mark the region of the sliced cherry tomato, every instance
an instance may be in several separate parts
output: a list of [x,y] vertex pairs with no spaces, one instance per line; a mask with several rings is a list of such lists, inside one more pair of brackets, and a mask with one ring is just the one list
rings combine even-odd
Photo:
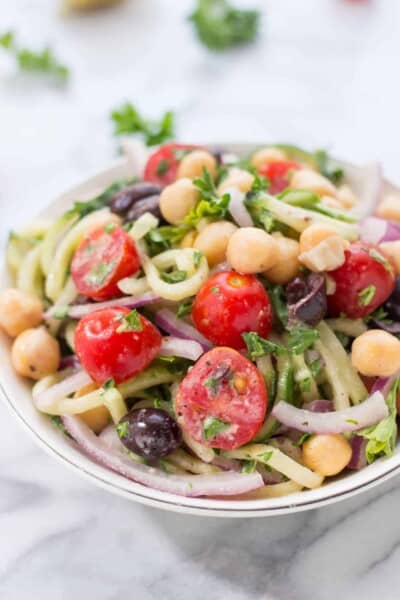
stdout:
[[149,158],[144,169],[144,179],[162,186],[166,186],[175,181],[179,164],[183,157],[192,150],[200,148],[198,146],[173,143],[167,143],[154,152]]
[[278,194],[288,187],[290,180],[290,176],[292,172],[300,169],[301,168],[299,164],[293,161],[287,160],[283,160],[281,161],[275,161],[267,162],[258,169],[259,173],[268,179],[270,183],[268,190],[270,194]]
[[345,252],[345,263],[340,267],[328,273],[335,283],[335,290],[333,294],[328,296],[328,313],[332,316],[343,314],[351,318],[363,318],[378,308],[391,294],[394,288],[395,282],[394,270],[390,260],[377,246],[360,242],[355,242]]
[[181,382],[176,396],[175,407],[178,420],[184,430],[198,442],[207,446],[229,450],[237,448],[251,440],[260,428],[264,420],[267,407],[267,391],[261,375],[257,369],[249,360],[233,349],[225,347],[219,347],[211,350],[202,356]]
[[100,309],[83,317],[76,328],[74,337],[76,352],[83,366],[95,382],[101,384],[113,377],[116,383],[120,383],[136,375],[146,368],[159,352],[162,339],[160,332],[151,322],[137,312],[123,307],[113,307],[115,308]]
[[71,276],[77,288],[78,292],[95,300],[106,300],[121,293],[116,283],[121,279],[135,274],[140,266],[140,259],[133,240],[124,229],[107,225],[90,233],[82,240],[74,255],[71,266]]
[[225,271],[216,274],[207,280],[198,293],[195,299],[192,311],[192,319],[198,330],[207,338],[216,345],[224,345],[239,349],[244,348],[245,344],[241,333],[253,331],[263,337],[267,337],[271,328],[272,318],[272,309],[268,294],[254,275],[242,275],[232,271]]

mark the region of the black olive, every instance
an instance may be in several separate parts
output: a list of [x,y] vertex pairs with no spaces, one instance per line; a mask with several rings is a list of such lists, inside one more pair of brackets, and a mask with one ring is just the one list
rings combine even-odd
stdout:
[[396,277],[394,290],[386,302],[384,303],[383,308],[387,314],[388,318],[395,321],[400,321],[400,276]]
[[176,421],[164,410],[156,408],[142,408],[132,410],[126,415],[121,420],[117,426],[118,433],[122,443],[130,450],[140,456],[148,459],[163,457],[179,447],[182,441],[182,436],[181,431]]
[[131,208],[128,211],[125,217],[125,222],[133,221],[137,219],[142,215],[147,212],[149,212],[159,219],[162,219],[162,217],[159,206],[159,194],[155,194],[142,199],[135,202]]
[[160,193],[161,189],[159,185],[147,182],[139,182],[126,187],[117,192],[110,200],[110,208],[112,212],[123,216],[133,205],[133,204],[142,199]]
[[304,279],[297,277],[290,282],[286,287],[286,291],[288,308],[288,327],[294,327],[302,323],[311,326],[316,326],[324,317],[327,311],[326,283],[323,274],[311,273]]

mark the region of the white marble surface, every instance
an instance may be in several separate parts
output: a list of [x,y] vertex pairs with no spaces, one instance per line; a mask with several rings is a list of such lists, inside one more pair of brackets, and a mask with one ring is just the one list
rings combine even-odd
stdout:
[[[107,116],[110,109],[125,99],[135,101],[151,115],[169,107],[178,109],[179,133],[187,139],[289,140],[313,146],[326,145],[339,155],[361,161],[379,157],[388,176],[399,182],[398,162],[400,87],[398,75],[400,4],[397,0],[354,2],[339,0],[248,0],[248,4],[266,8],[262,35],[258,45],[222,56],[211,56],[196,43],[183,19],[193,4],[188,0],[132,0],[116,10],[81,18],[59,19],[54,0],[2,0],[0,8],[0,30],[13,27],[28,44],[51,42],[72,69],[72,82],[65,90],[16,76],[7,59],[0,55],[0,223],[3,242],[7,228],[20,224],[63,189],[108,162],[116,150]],[[325,509],[274,519],[235,521],[184,517],[144,508],[98,490],[54,462],[33,444],[0,404],[0,599],[9,600],[121,599],[212,600],[267,600],[399,599],[400,571],[399,479],[394,480],[359,497]]]

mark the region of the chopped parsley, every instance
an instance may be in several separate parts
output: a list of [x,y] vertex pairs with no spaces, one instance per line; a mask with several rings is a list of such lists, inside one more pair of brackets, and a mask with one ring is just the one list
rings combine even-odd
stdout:
[[59,305],[53,313],[53,317],[57,319],[63,319],[68,315],[69,307],[68,305]]
[[179,243],[190,230],[190,226],[183,224],[176,226],[162,226],[151,230],[145,237],[146,244],[150,257],[160,253],[165,250],[169,249],[173,246]]
[[133,331],[142,331],[143,327],[140,317],[140,315],[135,308],[126,315],[121,318],[117,316],[117,318],[121,323],[116,330],[117,333],[121,333]]
[[211,376],[207,379],[206,379],[204,383],[205,387],[209,389],[213,396],[217,394],[219,390],[221,385],[221,381],[219,380],[214,376]]
[[192,308],[193,304],[193,299],[189,299],[184,301],[179,305],[177,313],[177,317],[180,318],[186,316],[191,313]]
[[116,425],[116,430],[118,435],[120,439],[128,437],[129,431],[129,422],[130,421],[126,420],[121,422]]
[[70,214],[71,216],[77,213],[80,219],[92,212],[108,206],[113,196],[122,189],[126,187],[135,180],[122,180],[114,183],[107,187],[102,193],[90,200],[85,202],[79,201],[75,201],[73,208],[67,211],[66,215]]
[[267,452],[259,455],[257,457],[260,461],[264,463],[268,463],[273,454],[272,450]]
[[375,295],[376,290],[376,286],[374,285],[370,285],[359,292],[358,297],[359,297],[358,304],[360,306],[368,306],[372,301]]
[[65,435],[70,438],[71,438],[71,436],[64,425],[62,420],[60,416],[56,415],[52,415],[51,414],[50,419],[57,428]]
[[275,354],[277,355],[285,353],[286,351],[284,347],[274,343],[261,337],[255,332],[250,332],[248,333],[243,333],[242,336],[245,342],[247,349],[248,354],[250,359],[254,361],[255,359],[265,355],[271,354]]
[[159,176],[161,176],[165,174],[169,170],[170,166],[169,160],[163,159],[159,161],[159,162],[156,169],[156,174]]
[[218,295],[220,292],[220,290],[218,286],[213,286],[210,291],[215,295]]
[[306,378],[299,381],[299,386],[300,390],[302,393],[306,393],[310,391],[311,387],[311,379],[310,377],[306,377]]
[[0,35],[0,46],[14,56],[20,71],[46,75],[53,77],[59,82],[65,83],[69,76],[69,69],[57,59],[50,48],[46,48],[40,51],[33,51],[19,46],[16,41],[16,36],[12,30]]
[[194,253],[194,263],[195,267],[198,267],[200,264],[201,259],[203,255],[204,254],[200,251],[196,250]]
[[350,424],[358,425],[359,424],[357,420],[349,418],[350,419],[346,419],[346,422]]
[[211,417],[207,417],[203,423],[203,427],[204,437],[206,441],[210,440],[216,437],[216,436],[230,427],[230,424],[223,421],[217,418]]
[[116,226],[116,224],[112,222],[108,223],[104,226],[104,231],[109,234],[110,234],[115,230]]
[[311,434],[309,433],[303,433],[300,438],[296,441],[294,443],[295,446],[301,446],[305,441],[311,437]]
[[123,134],[140,134],[143,138],[147,146],[151,146],[161,144],[166,140],[174,137],[174,113],[168,110],[158,121],[145,119],[139,112],[130,102],[126,103],[112,111],[111,115],[111,119],[114,123],[114,134],[117,136]]
[[319,332],[315,329],[307,327],[300,327],[296,329],[292,329],[289,333],[287,345],[290,352],[294,354],[301,354],[305,352],[309,347],[313,345],[315,341],[319,338]]
[[94,266],[92,268],[89,273],[86,277],[85,280],[89,285],[98,287],[104,283],[108,276],[113,270],[115,266],[115,261],[111,261],[111,262],[107,264],[101,262]]
[[254,460],[249,460],[243,461],[241,471],[241,473],[244,473],[249,474],[254,472],[257,466],[257,461],[253,459]]
[[318,377],[316,376],[320,373],[322,366],[322,360],[319,358],[316,359],[310,362],[309,367],[313,378]]
[[187,272],[183,270],[173,270],[175,271],[161,273],[161,279],[166,282],[171,284],[178,283],[184,281],[187,277]]
[[192,22],[199,40],[209,49],[213,51],[222,51],[234,46],[251,42],[255,39],[258,31],[260,14],[258,10],[246,10],[235,8],[226,0],[198,0],[195,11],[189,18]]
[[230,194],[223,194],[221,198],[219,197],[214,183],[208,170],[203,167],[203,172],[202,177],[198,177],[193,180],[194,185],[200,193],[200,198],[194,208],[193,207],[187,216],[186,215],[185,222],[193,227],[202,219],[206,217],[217,218],[224,218],[228,210],[230,199]]

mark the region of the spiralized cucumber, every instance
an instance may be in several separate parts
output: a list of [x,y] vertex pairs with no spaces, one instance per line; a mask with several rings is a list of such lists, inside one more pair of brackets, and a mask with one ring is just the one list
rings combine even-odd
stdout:
[[[151,260],[142,251],[142,265],[147,277],[148,282],[153,292],[162,298],[173,301],[179,301],[194,295],[198,292],[200,288],[207,278],[209,273],[209,269],[207,261],[204,256],[200,256],[197,267],[195,264],[197,254],[196,250],[189,248],[179,250],[168,250],[156,256]],[[160,270],[165,270],[174,266],[182,266],[182,264],[192,265],[191,270],[193,274],[188,273],[189,277],[185,280],[177,283],[167,283],[161,277]],[[183,259],[186,263],[181,263]]]
[[129,231],[129,235],[136,241],[137,241],[143,238],[153,229],[157,227],[159,222],[157,218],[151,213],[147,212],[140,216],[135,222]]
[[61,325],[62,321],[60,318],[56,318],[55,315],[57,315],[59,311],[63,311],[66,307],[74,301],[78,294],[76,287],[71,277],[68,277],[67,281],[56,302],[46,314],[46,319],[47,325],[52,335],[56,335]]
[[352,224],[341,221],[313,211],[290,205],[270,195],[264,193],[262,197],[265,203],[265,208],[270,211],[277,220],[289,226],[300,233],[312,224],[317,223],[325,224],[330,227],[346,240],[353,241],[359,239],[359,226],[356,224]]
[[58,246],[46,279],[46,296],[54,302],[56,301],[64,285],[68,272],[71,260],[76,249],[83,236],[98,228],[103,226],[110,222],[120,223],[120,219],[107,209],[102,209],[89,214],[72,227],[61,241]]
[[319,395],[318,388],[309,368],[305,362],[304,355],[298,354],[292,354],[292,361],[294,369],[294,381],[298,384],[303,400],[307,402],[318,399]]
[[291,480],[282,483],[266,485],[259,488],[251,492],[248,492],[237,497],[238,499],[245,500],[255,500],[269,498],[276,498],[289,495],[297,492],[302,490],[303,486],[296,482]]
[[303,466],[273,446],[265,444],[252,444],[235,450],[224,452],[226,457],[247,460],[255,460],[267,465],[276,470],[295,482],[304,487],[312,489],[321,486],[324,478],[320,475]]
[[44,282],[44,276],[42,271],[40,258],[41,254],[41,244],[39,243],[38,245],[30,250],[25,257],[18,271],[17,283],[17,287],[21,290],[40,298],[44,298],[44,290],[43,286]]
[[185,443],[188,447],[198,458],[206,463],[211,463],[215,457],[215,453],[213,449],[205,446],[199,443],[195,440],[182,428],[182,436]]
[[77,322],[71,321],[66,325],[64,332],[64,338],[67,344],[72,351],[75,352],[75,347],[74,338],[75,330],[78,324]]
[[[365,386],[357,372],[351,363],[351,359],[334,333],[323,320],[317,327],[320,334],[320,345],[324,347],[330,354],[334,363],[335,372],[342,382],[346,390],[346,395],[350,396],[353,404],[358,404],[367,398],[368,392]],[[319,347],[317,349],[322,353]],[[345,409],[345,406],[340,407]],[[326,368],[328,371],[328,364]]]
[[195,474],[199,474],[216,473],[221,471],[220,468],[206,463],[192,456],[183,450],[181,449],[176,449],[168,455],[168,460],[179,467],[188,471]]
[[367,331],[367,326],[361,318],[357,319],[341,318],[332,319],[334,318],[325,321],[328,326],[333,330],[355,338]]
[[149,285],[146,277],[142,277],[138,278],[134,277],[126,277],[118,282],[118,286],[121,291],[125,294],[129,295],[138,296],[150,290],[150,286]]
[[79,214],[74,212],[67,212],[57,219],[49,228],[45,234],[41,248],[41,264],[44,274],[46,275],[50,272],[52,261],[56,251],[57,244],[64,233],[75,223],[79,220]]
[[115,388],[110,388],[112,389],[103,390],[103,403],[109,411],[114,422],[114,423],[118,423],[122,417],[126,415],[128,411],[126,404],[121,393]]

